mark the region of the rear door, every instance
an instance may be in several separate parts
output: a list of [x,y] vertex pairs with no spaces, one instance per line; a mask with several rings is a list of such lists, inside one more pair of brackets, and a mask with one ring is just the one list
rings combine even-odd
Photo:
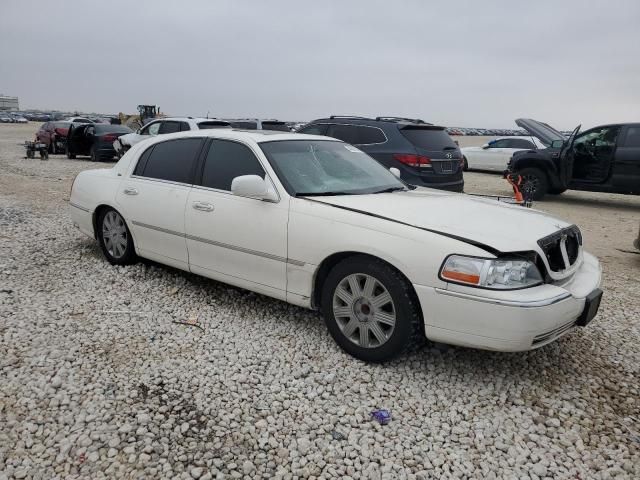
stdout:
[[640,124],[625,126],[618,138],[618,146],[615,153],[613,179],[612,179],[615,190],[624,193],[633,193],[640,194]]
[[122,182],[116,197],[116,201],[130,223],[138,250],[142,256],[183,269],[188,269],[188,262],[184,223],[185,207],[192,183],[197,159],[204,140],[199,138],[180,138],[157,143],[147,148],[140,157],[131,175]]

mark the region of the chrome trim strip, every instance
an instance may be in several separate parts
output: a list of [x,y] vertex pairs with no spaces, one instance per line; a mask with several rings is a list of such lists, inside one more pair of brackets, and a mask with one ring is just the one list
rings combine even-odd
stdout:
[[86,212],[89,213],[91,212],[91,210],[78,205],[71,202],[69,202],[70,206],[74,207],[78,209]]
[[532,308],[548,306],[562,301],[572,296],[567,292],[551,298],[542,300],[525,302],[526,301],[512,301],[488,298],[474,295],[435,288],[436,293],[476,301],[504,306],[509,306],[521,308]]
[[145,181],[155,182],[173,185],[179,186],[183,186],[189,188],[193,185],[185,183],[184,183],[150,177],[147,177],[131,174],[129,178]]
[[273,260],[298,266],[305,266],[304,262],[275,255],[224,243],[178,232],[160,227],[155,226],[136,221],[135,220],[131,223],[137,226],[154,230],[176,236],[182,237],[186,239],[208,244],[219,247],[269,259]]

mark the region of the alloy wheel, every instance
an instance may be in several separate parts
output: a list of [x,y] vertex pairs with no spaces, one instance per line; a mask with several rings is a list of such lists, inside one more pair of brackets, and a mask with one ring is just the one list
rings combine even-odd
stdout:
[[374,277],[366,274],[356,273],[349,275],[341,280],[334,291],[333,300],[333,313],[339,328],[343,335],[353,343],[363,348],[377,348],[384,344],[392,335],[396,322],[396,309],[392,298],[386,287]]
[[118,259],[122,258],[126,252],[128,241],[128,235],[126,226],[121,216],[116,211],[109,211],[104,217],[102,224],[102,235],[105,247],[107,251],[113,258]]

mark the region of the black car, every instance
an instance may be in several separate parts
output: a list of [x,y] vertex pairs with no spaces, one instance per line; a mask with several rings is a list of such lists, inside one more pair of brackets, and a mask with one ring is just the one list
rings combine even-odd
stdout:
[[131,129],[125,126],[120,125],[100,124],[92,124],[70,123],[69,130],[67,136],[66,152],[67,158],[72,159],[79,155],[86,155],[90,156],[92,161],[109,160],[113,159],[116,154],[112,143],[120,136],[125,134],[132,133]]
[[299,133],[322,135],[333,137],[356,146],[388,168],[394,167],[398,169],[403,180],[410,184],[459,192],[463,191],[464,183],[462,170],[463,164],[462,155],[458,147],[446,132],[445,127],[433,125],[418,119],[411,119],[399,117],[382,117],[370,118],[347,116],[332,116],[328,118],[314,120],[300,129]]
[[544,149],[515,152],[510,161],[505,174],[514,173],[522,176],[521,191],[535,200],[542,199],[546,193],[559,194],[568,189],[598,192],[604,192],[640,195],[640,123],[602,125],[580,133],[580,125],[567,137],[547,124],[530,119],[519,119],[515,122],[534,136],[538,137],[548,148]]

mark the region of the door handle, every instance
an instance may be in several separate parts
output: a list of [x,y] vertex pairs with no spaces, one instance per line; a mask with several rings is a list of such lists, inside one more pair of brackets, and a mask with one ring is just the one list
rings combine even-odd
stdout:
[[214,210],[214,206],[212,204],[200,202],[193,202],[193,208],[197,210],[208,212],[210,212]]
[[136,188],[128,187],[124,189],[123,193],[127,195],[136,195],[139,193],[137,189]]

